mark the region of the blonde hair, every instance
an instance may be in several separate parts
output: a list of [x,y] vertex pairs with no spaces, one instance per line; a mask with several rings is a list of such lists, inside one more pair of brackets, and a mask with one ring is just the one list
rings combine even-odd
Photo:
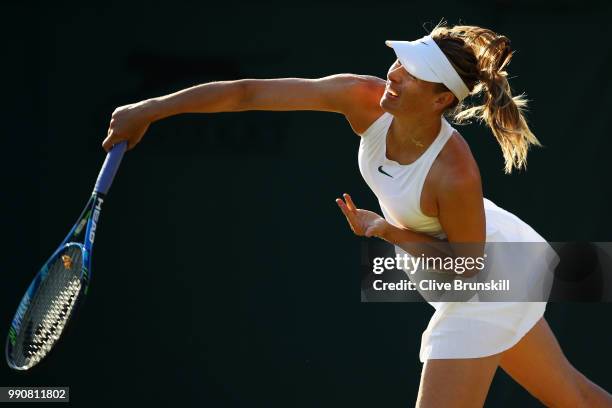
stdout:
[[[523,114],[528,102],[524,94],[513,96],[508,82],[506,68],[513,55],[509,39],[490,30],[476,26],[458,25],[449,28],[444,21],[434,28],[430,34],[455,68],[470,91],[470,95],[483,94],[483,105],[466,107],[456,99],[445,114],[458,124],[466,123],[473,118],[487,123],[501,147],[505,163],[505,173],[511,173],[512,169],[526,168],[528,150],[531,145],[542,146],[529,128]],[[439,91],[449,91],[443,84],[438,84]]]

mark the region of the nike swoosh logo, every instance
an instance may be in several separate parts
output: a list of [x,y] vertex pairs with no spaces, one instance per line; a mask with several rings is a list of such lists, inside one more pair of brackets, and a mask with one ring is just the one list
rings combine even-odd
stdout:
[[382,165],[378,167],[378,171],[383,174],[389,177],[393,178],[393,176],[392,176],[386,172],[382,169]]

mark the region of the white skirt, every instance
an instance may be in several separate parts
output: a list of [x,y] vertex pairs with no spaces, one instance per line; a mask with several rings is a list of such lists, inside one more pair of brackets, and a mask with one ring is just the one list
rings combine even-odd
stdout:
[[485,357],[505,351],[515,345],[535,324],[543,316],[546,306],[546,302],[485,302],[481,303],[459,302],[444,302],[436,310],[422,336],[421,345],[419,356],[421,362],[431,359],[452,359]]
[[[429,302],[436,310],[423,334],[419,356],[421,362],[431,359],[453,359],[485,357],[505,351],[515,345],[542,317],[546,308],[546,302],[493,301],[489,302]],[[485,198],[487,242],[532,242],[547,243],[544,239],[527,224],[511,213],[500,208]],[[538,259],[523,259],[524,265],[517,265],[515,260],[503,259],[500,266],[512,264],[514,274],[516,270],[527,271],[533,275],[533,264],[542,259],[538,255]],[[552,274],[550,270],[542,272],[541,276],[529,276],[529,285],[537,284],[549,290],[552,283]],[[552,248],[546,258],[548,265],[556,266],[558,259]]]

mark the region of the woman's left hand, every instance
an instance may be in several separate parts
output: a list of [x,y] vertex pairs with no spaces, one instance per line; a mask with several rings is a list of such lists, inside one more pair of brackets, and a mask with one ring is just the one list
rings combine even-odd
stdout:
[[390,224],[381,216],[371,211],[357,208],[348,194],[343,195],[345,201],[339,198],[335,200],[342,212],[345,216],[352,230],[356,235],[370,237],[374,236],[385,239],[383,237],[388,230]]

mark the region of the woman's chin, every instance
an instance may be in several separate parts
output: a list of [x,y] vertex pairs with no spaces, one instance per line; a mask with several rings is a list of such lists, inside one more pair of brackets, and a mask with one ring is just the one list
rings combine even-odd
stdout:
[[392,113],[392,112],[397,110],[397,108],[396,101],[390,99],[385,96],[384,95],[381,99],[379,104],[382,109],[388,112]]

